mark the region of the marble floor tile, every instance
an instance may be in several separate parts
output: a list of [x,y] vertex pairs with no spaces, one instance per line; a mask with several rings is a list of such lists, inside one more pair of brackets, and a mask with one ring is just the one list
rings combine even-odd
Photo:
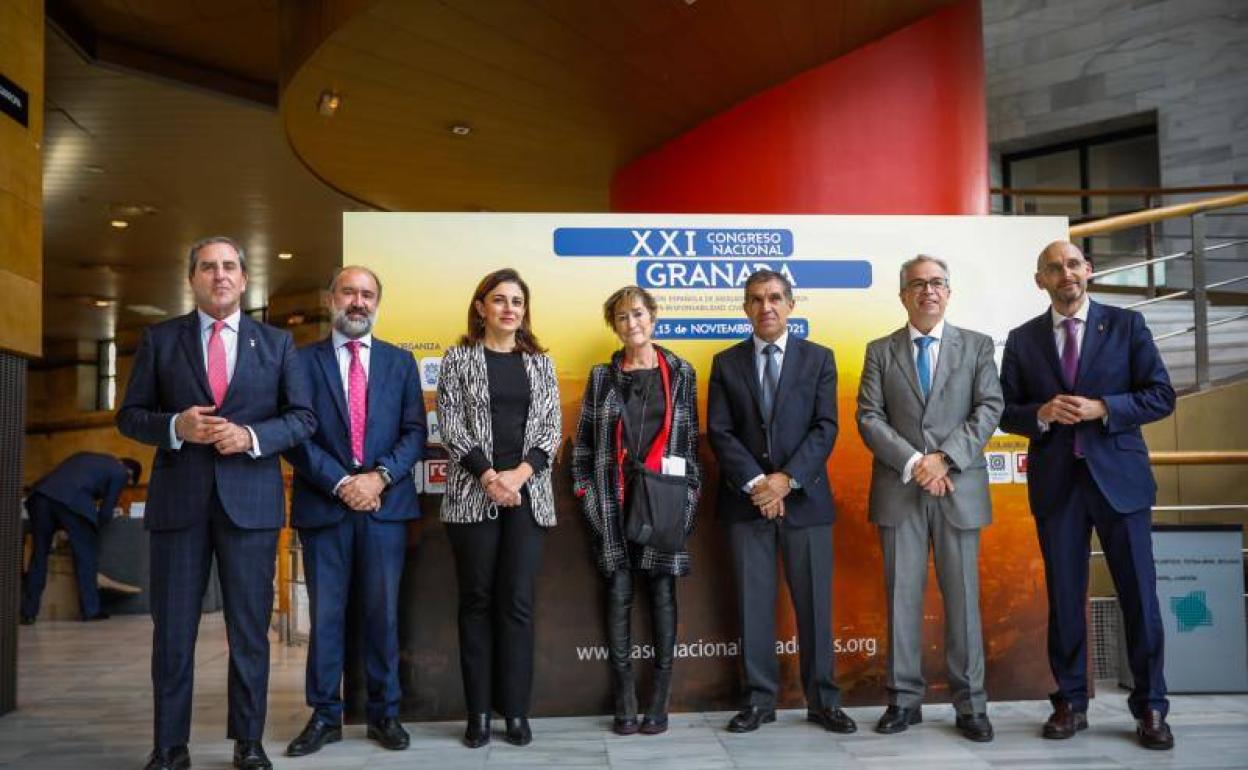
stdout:
[[[302,693],[306,650],[273,644],[265,748],[278,770],[382,770],[404,768],[447,770],[598,768],[649,770],[709,770],[835,767],[853,770],[917,767],[927,770],[1073,770],[1174,768],[1220,770],[1248,767],[1248,695],[1173,696],[1170,720],[1178,744],[1173,752],[1150,752],[1137,746],[1124,690],[1103,681],[1089,709],[1090,728],[1069,741],[1041,740],[1040,727],[1050,710],[1046,701],[990,703],[997,740],[987,744],[970,743],[956,733],[952,709],[945,704],[924,707],[924,722],[898,735],[880,736],[872,730],[882,708],[848,708],[860,731],[847,736],[828,733],[806,721],[804,710],[780,711],[776,722],[744,736],[723,730],[733,712],[673,714],[666,735],[619,737],[610,732],[610,718],[603,715],[533,719],[534,742],[528,747],[512,747],[502,740],[502,719],[494,721],[495,739],[489,746],[471,751],[460,744],[463,722],[409,723],[412,745],[408,751],[388,752],[366,738],[363,726],[346,726],[343,741],[305,758],[286,758],[281,753],[310,716]],[[19,629],[19,710],[0,718],[0,768],[7,770],[139,770],[149,752],[152,720],[149,659],[151,627],[147,617],[116,617],[105,623],[47,622]],[[197,653],[191,753],[195,770],[230,768],[232,745],[226,738],[228,653],[220,613],[204,616]]]

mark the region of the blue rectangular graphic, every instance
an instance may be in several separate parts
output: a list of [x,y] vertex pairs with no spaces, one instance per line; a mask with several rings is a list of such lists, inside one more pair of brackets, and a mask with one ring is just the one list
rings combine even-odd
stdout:
[[[743,340],[753,332],[750,322],[744,318],[677,318],[675,319],[661,319],[656,322],[654,334],[656,339],[693,340]],[[809,321],[804,318],[789,318],[787,323],[789,334],[799,338],[807,338],[809,334]]]
[[869,261],[861,260],[643,260],[637,263],[636,278],[637,286],[652,289],[737,289],[743,287],[750,275],[760,269],[770,269],[784,274],[797,289],[863,289],[872,286],[872,266]]
[[555,228],[553,239],[554,253],[559,257],[784,257],[793,255],[793,235],[789,229],[751,229],[645,228]]

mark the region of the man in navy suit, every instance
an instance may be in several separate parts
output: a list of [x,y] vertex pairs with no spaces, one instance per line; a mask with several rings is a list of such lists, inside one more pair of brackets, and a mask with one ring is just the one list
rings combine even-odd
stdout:
[[837,733],[853,733],[857,725],[840,707],[840,693],[833,679],[831,604],[833,499],[825,468],[838,432],[835,360],[831,350],[789,334],[787,320],[794,306],[791,283],[782,273],[760,269],[746,281],[744,308],[754,330],[752,337],[714,356],[708,396],[708,436],[720,466],[719,510],[728,528],[737,585],[747,705],[726,726],[730,732],[749,732],[775,719],[775,702],[780,682],[775,646],[776,555],[780,550],[797,621],[802,685],[806,696],[808,720]]
[[328,302],[333,328],[330,337],[299,350],[299,359],[312,394],[319,425],[313,437],[285,455],[296,469],[291,522],[299,529],[312,618],[305,690],[313,714],[302,732],[287,747],[288,756],[303,756],[341,739],[342,710],[341,681],[343,673],[347,607],[353,581],[363,607],[368,736],[392,751],[408,748],[409,737],[397,718],[400,703],[398,633],[398,595],[405,554],[407,522],[421,516],[411,470],[424,453],[426,433],[425,409],[417,367],[411,353],[371,336],[382,289],[378,277],[368,268],[353,266],[339,269],[330,284]]
[[111,520],[123,486],[138,484],[142,466],[136,460],[91,452],[79,452],[68,457],[35,484],[26,503],[33,539],[33,552],[23,588],[21,622],[25,625],[33,624],[38,614],[41,596],[46,584],[48,555],[56,529],[64,529],[68,535],[73,555],[82,621],[105,620],[109,615],[101,610],[97,582],[99,530]]
[[1028,491],[1045,566],[1049,607],[1048,654],[1057,689],[1050,697],[1055,709],[1041,732],[1047,738],[1064,739],[1087,727],[1086,604],[1090,534],[1095,527],[1116,589],[1124,621],[1134,686],[1127,702],[1137,722],[1137,740],[1148,749],[1173,748],[1163,670],[1163,628],[1157,599],[1151,537],[1151,513],[1156,488],[1140,426],[1167,417],[1175,407],[1175,393],[1143,317],[1139,313],[1092,302],[1085,292],[1093,269],[1078,248],[1067,242],[1054,242],[1039,255],[1035,283],[1051,296],[1051,309],[1010,332],[1004,352],[1001,375],[1005,404],[1001,428],[1029,437]]
[[188,279],[197,307],[190,314],[149,327],[139,344],[117,424],[123,435],[157,447],[148,489],[144,526],[150,531],[151,612],[154,623],[152,673],[154,696],[155,744],[147,770],[187,769],[195,645],[203,597],[214,555],[220,578],[229,646],[228,737],[235,739],[234,767],[252,770],[272,767],[261,744],[266,711],[269,658],[268,630],[273,600],[276,547],[285,509],[279,455],[312,435],[316,423],[290,332],[255,322],[239,310],[248,268],[242,248],[229,238],[215,237],[198,241],[189,251]]

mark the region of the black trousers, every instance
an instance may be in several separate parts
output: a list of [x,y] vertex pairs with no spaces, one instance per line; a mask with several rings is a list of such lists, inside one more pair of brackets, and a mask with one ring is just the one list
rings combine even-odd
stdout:
[[459,590],[458,616],[461,670],[468,714],[490,713],[493,709],[508,717],[528,716],[533,678],[535,585],[546,530],[536,523],[527,499],[521,506],[502,510],[498,517],[473,524],[445,524],[455,558]]
[[653,634],[655,669],[659,671],[670,671],[673,663],[676,635],[677,613],[675,576],[668,574],[651,574],[626,568],[616,570],[608,579],[607,610],[607,623],[610,661],[613,668],[622,671],[631,671],[632,648],[631,625],[635,576],[640,575],[648,583],[650,598]]

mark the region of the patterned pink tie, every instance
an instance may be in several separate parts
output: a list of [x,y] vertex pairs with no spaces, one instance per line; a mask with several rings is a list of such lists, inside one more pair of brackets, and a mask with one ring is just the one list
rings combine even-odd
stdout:
[[224,400],[228,386],[228,376],[225,347],[221,333],[226,324],[223,320],[213,321],[211,334],[207,346],[208,359],[207,364],[207,372],[210,388],[214,402],[219,410]]
[[348,403],[350,423],[352,454],[355,462],[362,465],[364,460],[365,429],[367,414],[367,387],[365,371],[359,356],[360,340],[350,340],[346,344],[351,355],[348,376]]

